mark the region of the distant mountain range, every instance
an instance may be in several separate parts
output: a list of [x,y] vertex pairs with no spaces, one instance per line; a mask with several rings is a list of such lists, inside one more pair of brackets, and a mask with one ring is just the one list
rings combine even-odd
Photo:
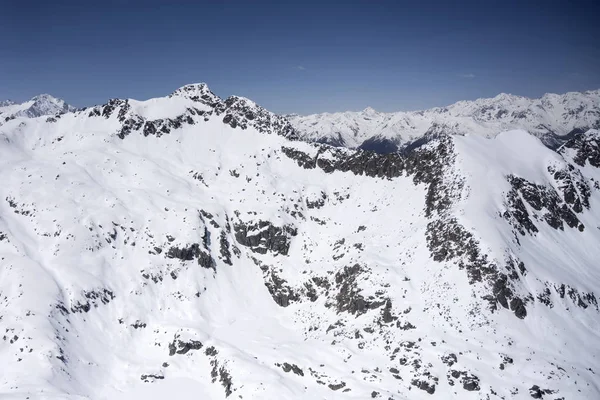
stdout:
[[446,107],[439,107],[421,111],[384,113],[368,108],[360,112],[323,113],[305,116],[293,115],[286,116],[304,140],[329,144],[342,147],[359,148],[381,152],[392,152],[407,146],[416,141],[433,137],[441,133],[460,134],[471,134],[492,137],[501,132],[513,129],[523,129],[540,138],[547,146],[554,148],[560,145],[573,133],[582,132],[592,128],[600,128],[600,89],[583,92],[570,92],[562,95],[547,94],[538,99],[534,99],[506,94],[501,94],[493,98],[470,101],[461,101]]
[[67,104],[64,100],[54,97],[48,94],[41,94],[27,101],[20,103],[16,103],[10,100],[0,101],[0,124],[14,118],[19,117],[35,118],[40,116],[60,114],[66,112],[71,112],[76,110],[76,108]]

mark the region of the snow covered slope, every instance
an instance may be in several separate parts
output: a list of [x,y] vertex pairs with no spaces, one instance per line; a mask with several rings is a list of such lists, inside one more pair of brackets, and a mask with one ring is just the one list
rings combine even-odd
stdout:
[[7,121],[18,117],[33,118],[43,116],[75,111],[75,107],[69,105],[62,100],[47,94],[42,94],[32,98],[31,100],[21,103],[16,103],[10,100],[0,101],[0,125]]
[[575,136],[555,153],[525,131],[504,132],[495,137],[442,135],[407,154],[378,154],[301,142],[288,122],[242,97],[218,98],[203,84],[185,86],[167,97],[142,101],[113,99],[104,105],[51,118],[13,119],[0,126],[0,341],[0,397],[4,399],[160,399],[236,398],[253,399],[592,399],[600,397],[600,317],[595,293],[600,283],[600,151],[598,130]]
[[441,133],[473,134],[491,137],[501,132],[513,129],[524,129],[542,139],[544,143],[553,148],[562,144],[569,134],[586,131],[591,128],[600,128],[600,90],[581,92],[571,92],[563,95],[547,94],[538,100],[506,94],[502,94],[490,99],[480,99],[473,101],[462,101],[446,107],[414,112],[381,113],[369,108],[359,112],[328,113],[303,116],[293,115],[287,116],[305,140],[327,143],[337,146],[375,150],[382,152],[394,151],[405,144],[416,140],[424,136],[431,137]]

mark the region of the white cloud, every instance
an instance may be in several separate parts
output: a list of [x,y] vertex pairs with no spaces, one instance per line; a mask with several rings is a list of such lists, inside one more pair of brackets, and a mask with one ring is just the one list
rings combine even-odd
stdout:
[[307,69],[304,66],[300,65],[296,66],[293,68],[297,70],[301,70],[303,71]]
[[472,79],[476,77],[476,75],[472,73],[465,73],[457,75],[462,78],[468,79]]

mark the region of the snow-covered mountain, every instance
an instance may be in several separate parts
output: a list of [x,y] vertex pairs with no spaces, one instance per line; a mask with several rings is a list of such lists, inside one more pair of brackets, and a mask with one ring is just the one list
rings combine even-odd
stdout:
[[592,128],[600,129],[600,90],[583,92],[571,92],[563,95],[547,94],[539,99],[534,99],[506,94],[502,94],[490,99],[480,99],[473,101],[461,101],[447,107],[411,112],[381,113],[369,108],[359,112],[326,113],[305,116],[289,115],[288,117],[303,139],[351,148],[360,148],[386,152],[394,151],[423,137],[430,138],[440,133],[473,134],[492,137],[501,132],[514,129],[524,129],[540,138],[547,145],[555,149],[569,138],[569,134],[584,132]]
[[43,116],[49,116],[62,113],[75,111],[76,108],[67,104],[64,100],[54,97],[48,94],[42,94],[32,98],[28,101],[21,103],[16,103],[10,100],[0,101],[0,125],[7,121],[18,117],[33,118]]
[[108,104],[50,118],[13,119],[0,126],[0,356],[0,398],[5,399],[187,399],[210,398],[275,399],[600,399],[600,318],[596,293],[600,284],[600,131],[592,129],[573,136],[556,152],[522,129],[504,132],[487,139],[485,134],[450,135],[443,133],[406,153],[379,154],[299,141],[290,122],[241,97],[218,98],[203,84],[185,86],[169,96],[145,101],[113,99]]

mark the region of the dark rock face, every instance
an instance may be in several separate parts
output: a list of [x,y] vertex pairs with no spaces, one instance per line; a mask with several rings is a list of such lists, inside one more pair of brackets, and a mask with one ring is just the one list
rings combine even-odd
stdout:
[[541,389],[538,385],[534,385],[529,389],[529,393],[532,398],[537,399],[541,399],[546,395],[552,394],[556,393],[556,391],[548,389]]
[[507,194],[506,206],[508,210],[503,213],[503,217],[523,236],[527,233],[534,234],[538,232],[538,229],[531,219],[526,207],[519,194],[518,190],[514,189]]
[[234,128],[246,129],[251,126],[262,133],[269,134],[275,133],[291,139],[296,139],[298,135],[296,131],[286,118],[274,114],[259,106],[247,99],[236,96],[231,96],[224,101],[220,101],[214,105],[214,113],[219,116],[223,115],[222,122]]
[[430,394],[434,394],[435,392],[436,385],[431,384],[428,382],[424,380],[418,380],[416,379],[411,381],[411,384],[416,387]]
[[325,205],[325,202],[327,198],[327,195],[323,192],[321,192],[321,197],[313,200],[306,199],[306,204],[309,209],[319,209]]
[[275,254],[287,255],[291,244],[291,237],[297,236],[297,229],[290,225],[285,225],[281,227],[274,226],[271,222],[261,220],[254,223],[245,223],[240,221],[234,225],[235,237],[238,242],[242,245],[250,248],[251,251],[262,254],[266,254],[269,250]]
[[9,196],[5,198],[5,199],[8,204],[10,208],[14,209],[14,214],[19,214],[25,216],[34,216],[35,214],[35,210],[27,209],[30,207],[26,204],[22,204],[24,203],[19,204],[13,197]]
[[198,243],[195,243],[185,248],[172,247],[168,250],[167,255],[168,258],[176,258],[182,261],[190,261],[195,258],[199,257],[201,251]]
[[225,231],[221,231],[220,238],[220,251],[221,257],[225,263],[229,265],[233,265],[231,259],[231,253],[229,249],[229,241],[227,240],[227,236]]
[[[84,299],[74,302],[70,309],[70,313],[78,313],[89,312],[93,308],[97,308],[101,304],[107,304],[116,297],[115,296],[112,291],[104,288],[99,290],[83,291],[82,294]],[[67,314],[69,313],[63,304],[59,304],[58,309],[62,311],[63,314]]]
[[[456,380],[460,379],[463,389],[469,391],[480,391],[480,379],[476,376],[465,371],[455,370],[450,370],[447,376],[449,385],[454,386]],[[448,366],[453,364],[453,363]]]
[[337,384],[329,384],[328,386],[331,390],[336,391],[345,387],[346,385],[346,383],[345,382],[341,382]]
[[382,155],[365,151],[361,152],[357,152],[349,156],[345,154],[345,150],[339,150],[335,151],[331,150],[335,157],[331,159],[317,157],[317,166],[327,173],[335,171],[340,171],[344,172],[349,171],[357,175],[363,175],[371,177],[390,178],[400,176],[404,166],[402,157],[394,153]]
[[[389,178],[400,176],[404,167],[404,160],[402,156],[394,153],[383,155],[365,151],[352,152],[344,149],[337,149],[322,145],[319,145],[317,154],[314,158],[303,152],[282,146],[282,151],[285,155],[294,160],[303,168],[311,169],[317,166],[325,172],[330,173],[334,171],[348,172],[352,172],[357,175],[364,175],[372,177]],[[323,153],[326,157],[320,157]]]
[[502,362],[500,365],[500,369],[503,370],[509,365],[513,364],[514,360],[510,357],[506,355],[501,355],[502,357]]
[[578,132],[572,139],[568,141],[559,149],[559,153],[566,153],[569,149],[575,153],[573,161],[581,166],[585,166],[587,162],[592,166],[600,168],[600,141],[597,132],[588,132],[584,133]]
[[[346,267],[335,275],[335,282],[338,289],[335,306],[338,313],[345,312],[358,316],[365,313],[369,310],[378,308],[386,304],[386,301],[375,301],[364,298],[360,293],[360,289],[357,284],[359,276],[364,272],[364,268],[357,264],[350,267]],[[392,321],[393,317],[391,314],[386,316],[384,312],[383,318]],[[391,311],[391,302],[388,301],[390,305],[387,313]]]
[[211,255],[201,250],[198,256],[198,264],[203,267],[203,268],[216,270],[216,265],[215,261]]
[[313,159],[311,156],[299,150],[284,146],[281,149],[284,155],[291,159],[296,161],[299,166],[305,169],[312,169],[316,168],[316,158]]
[[458,259],[458,267],[466,270],[470,284],[480,283],[486,283],[492,293],[483,297],[490,302],[490,309],[493,311],[497,309],[497,303],[505,308],[509,308],[509,300],[511,300],[511,309],[518,318],[524,318],[527,314],[523,300],[516,296],[511,288],[514,282],[519,280],[519,275],[514,271],[513,260],[508,260],[505,267],[510,273],[501,272],[497,266],[489,261],[487,255],[481,253],[478,242],[459,224],[453,218],[448,220],[439,220],[429,223],[427,233],[427,242],[434,260],[439,261],[448,261]]
[[441,361],[449,367],[450,367],[455,364],[458,360],[456,355],[454,353],[450,353],[445,355],[441,357]]
[[232,384],[233,386],[232,378],[228,370],[223,367],[222,366],[219,370],[219,380],[221,384],[224,388],[226,397],[228,397],[233,393],[232,390]]
[[132,327],[135,329],[139,329],[146,328],[147,324],[138,320],[135,323],[131,324],[131,328]]
[[562,194],[564,201],[572,208],[575,213],[581,213],[585,209],[589,209],[590,207],[589,201],[591,194],[591,190],[587,182],[579,170],[569,163],[566,168],[559,170],[549,165],[548,170],[552,175],[558,185],[558,189]]
[[[435,220],[429,223],[427,231],[427,243],[432,255],[433,259],[437,261],[445,261],[464,256],[468,256],[471,261],[478,261],[479,264],[487,264],[487,257],[480,255],[477,242],[472,236],[472,234],[466,231],[454,218],[447,220]],[[480,281],[480,274],[473,273],[471,281]]]
[[218,354],[218,351],[216,350],[214,346],[208,346],[205,351],[205,355],[214,357],[215,356]]
[[533,385],[529,390],[530,394],[531,397],[535,399],[540,399],[543,397],[543,393],[541,389],[537,385]]
[[[110,99],[107,104],[101,107],[101,114],[103,117],[108,119],[116,110],[119,110],[119,118],[124,120],[124,114],[128,112],[131,108],[127,100],[115,99]],[[95,112],[91,112],[89,116],[96,115]]]
[[145,382],[152,382],[155,380],[160,380],[164,379],[164,376],[163,375],[151,374],[144,374],[140,376],[140,379]]
[[[231,376],[228,370],[224,366],[220,366],[218,361],[216,357],[216,349],[214,354],[209,356],[213,359],[211,359],[210,363],[212,367],[211,374],[212,382],[215,383],[218,379],[221,384],[225,390],[225,397],[229,397],[233,392],[233,381]],[[208,352],[205,354],[209,355]]]
[[279,306],[284,307],[289,306],[291,302],[300,301],[301,297],[295,289],[288,285],[287,281],[279,276],[274,270],[270,270],[265,280],[265,285],[274,300]]
[[123,139],[133,131],[138,130],[143,126],[144,122],[142,118],[138,116],[135,118],[130,118],[124,121],[122,126],[117,135],[120,139]]
[[[296,288],[291,287],[285,279],[281,278],[274,268],[266,265],[256,258],[252,257],[254,263],[259,266],[263,274],[265,284],[274,301],[281,307],[287,307],[293,302],[301,301],[302,296],[302,291]],[[312,296],[316,296],[315,292]]]
[[[188,109],[186,114],[182,114],[174,118],[159,119],[150,121],[145,121],[140,117],[136,115],[135,117],[130,119],[137,121],[131,125],[131,128],[127,134],[134,130],[139,130],[143,125],[143,135],[148,136],[152,135],[158,137],[160,137],[165,134],[169,134],[173,130],[178,129],[185,125],[194,125],[195,123],[191,115],[203,115],[205,112],[195,109]],[[119,135],[122,140],[127,135]],[[124,122],[130,121],[128,120]]]
[[527,313],[523,300],[517,297],[516,297],[511,300],[510,304],[510,308],[515,314],[518,318],[522,319],[526,317]]
[[[509,308],[509,301],[513,296],[513,292],[508,281],[508,276],[505,274],[500,274],[494,283],[492,290],[493,295],[491,301],[495,301],[503,307],[505,308]],[[519,305],[516,302],[515,306]]]
[[[393,315],[392,312],[392,300],[388,299],[385,304],[384,309],[383,307],[382,314],[380,320],[381,322],[386,323],[390,323],[398,319],[398,318]],[[409,324],[411,323],[406,323]]]
[[178,354],[182,355],[187,353],[192,350],[200,350],[204,345],[199,341],[192,340],[188,341],[182,341],[175,338],[174,341],[169,344],[169,355],[172,356]]
[[300,376],[304,376],[304,371],[295,364],[290,364],[286,362],[282,364],[276,364],[276,365],[281,367],[286,373],[291,371],[295,374]]
[[463,389],[464,389],[468,391],[478,391],[480,390],[479,379],[477,376],[471,375],[467,375],[462,378]]
[[198,264],[205,268],[215,270],[216,266],[215,261],[210,254],[205,251],[203,251],[198,243],[194,243],[186,247],[182,247],[182,248],[174,246],[169,249],[166,254],[167,257],[170,258],[178,259],[182,261],[191,261],[197,259]]
[[[594,293],[581,292],[574,288],[568,285],[563,284],[557,285],[552,285],[546,284],[551,286],[561,299],[563,299],[567,297],[570,298],[574,305],[585,309],[589,307],[593,307],[594,309],[599,310],[598,302],[596,297]],[[549,302],[550,290],[547,286],[547,291],[543,291],[542,299],[547,298]]]
[[533,234],[539,231],[531,219],[530,215],[521,199],[525,200],[537,213],[532,216],[536,219],[542,219],[550,226],[555,229],[564,230],[564,224],[571,228],[576,228],[583,232],[584,227],[568,204],[573,204],[574,208],[582,211],[585,204],[589,207],[589,187],[579,184],[585,195],[580,196],[569,176],[565,171],[555,171],[555,177],[562,178],[564,194],[569,201],[565,202],[553,188],[531,183],[522,178],[511,175],[507,178],[512,187],[507,196],[507,210],[503,215],[517,231],[523,235],[527,232]]
[[346,312],[359,315],[365,313],[368,309],[367,303],[363,296],[359,294],[359,290],[356,284],[357,278],[362,271],[362,270],[359,264],[355,264],[354,266],[345,268],[336,274],[335,282],[339,287],[339,291],[336,297],[337,303],[337,312]]

